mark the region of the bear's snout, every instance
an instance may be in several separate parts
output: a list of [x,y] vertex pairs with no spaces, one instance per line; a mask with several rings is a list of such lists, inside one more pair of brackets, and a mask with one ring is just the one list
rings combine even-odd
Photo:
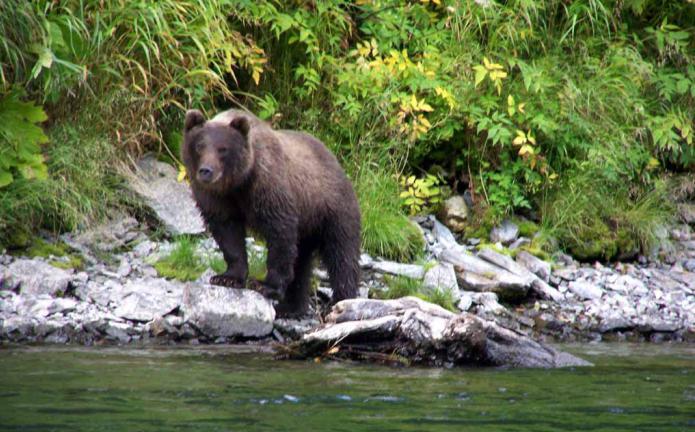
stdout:
[[212,168],[208,166],[203,166],[198,169],[197,175],[197,179],[202,182],[205,183],[209,183],[212,181],[214,172]]

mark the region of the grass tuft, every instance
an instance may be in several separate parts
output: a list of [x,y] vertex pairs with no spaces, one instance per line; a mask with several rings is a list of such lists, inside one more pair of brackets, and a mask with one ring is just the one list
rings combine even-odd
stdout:
[[361,174],[356,184],[357,193],[359,198],[362,216],[362,245],[365,251],[372,255],[403,262],[412,261],[421,255],[424,248],[424,240],[419,228],[412,223],[401,211],[401,206],[398,196],[398,185],[396,181],[383,172],[367,171]]

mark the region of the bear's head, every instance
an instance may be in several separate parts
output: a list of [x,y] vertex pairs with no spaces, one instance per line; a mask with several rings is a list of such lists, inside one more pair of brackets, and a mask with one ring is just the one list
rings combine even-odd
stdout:
[[182,154],[191,182],[203,188],[212,190],[227,191],[239,186],[245,181],[251,170],[253,163],[253,149],[248,140],[249,122],[247,118],[242,116],[236,117],[227,122],[207,121],[199,110],[189,110],[186,114],[184,129],[184,144],[182,150]]

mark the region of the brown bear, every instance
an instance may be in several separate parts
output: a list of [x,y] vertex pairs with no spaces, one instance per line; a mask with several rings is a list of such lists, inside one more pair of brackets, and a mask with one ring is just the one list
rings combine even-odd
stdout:
[[360,211],[352,185],[335,157],[322,142],[309,134],[288,130],[275,130],[254,115],[240,110],[228,110],[207,121],[199,110],[190,110],[186,113],[182,157],[189,176],[193,195],[205,221],[222,252],[228,268],[224,273],[211,277],[210,284],[239,287],[245,286],[248,270],[245,240],[247,227],[263,237],[267,245],[267,276],[263,282],[250,281],[265,296],[279,300],[278,315],[304,315],[308,309],[313,256],[317,249],[328,271],[333,292],[333,302],[356,297],[358,291],[360,242]]

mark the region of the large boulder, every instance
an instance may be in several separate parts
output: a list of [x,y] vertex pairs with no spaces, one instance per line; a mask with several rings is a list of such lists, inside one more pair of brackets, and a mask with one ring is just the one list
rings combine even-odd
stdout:
[[4,270],[0,284],[0,289],[14,289],[18,286],[20,294],[32,295],[36,296],[41,295],[47,295],[52,296],[63,295],[67,289],[73,277],[72,271],[68,271],[57,268],[43,261],[36,259],[18,259],[12,263]]
[[544,368],[591,365],[588,362],[535,341],[520,333],[507,329],[468,313],[455,314],[437,306],[414,297],[406,297],[395,300],[378,300],[356,299],[343,301],[335,305],[323,326],[305,335],[302,339],[285,350],[285,354],[291,357],[308,358],[325,355],[342,358],[374,359],[380,361],[397,361],[408,364],[422,364],[440,366],[458,365],[477,366],[538,367]]
[[172,166],[158,161],[153,157],[149,156],[142,159],[138,162],[136,172],[128,178],[130,187],[145,199],[146,203],[151,207],[167,229],[174,235],[189,234],[198,234],[205,231],[204,223],[192,197],[190,189],[186,184],[177,181],[177,172]]
[[129,320],[147,322],[157,317],[165,315],[181,305],[183,290],[182,285],[159,278],[146,278],[127,282],[118,293],[112,293],[111,298],[114,304],[113,313],[117,316]]
[[191,283],[186,285],[183,290],[183,304],[184,320],[196,328],[204,335],[213,339],[219,337],[227,338],[232,337],[264,337],[272,332],[275,312],[271,303],[260,294],[252,290],[240,289],[234,289],[220,286],[195,284]]

